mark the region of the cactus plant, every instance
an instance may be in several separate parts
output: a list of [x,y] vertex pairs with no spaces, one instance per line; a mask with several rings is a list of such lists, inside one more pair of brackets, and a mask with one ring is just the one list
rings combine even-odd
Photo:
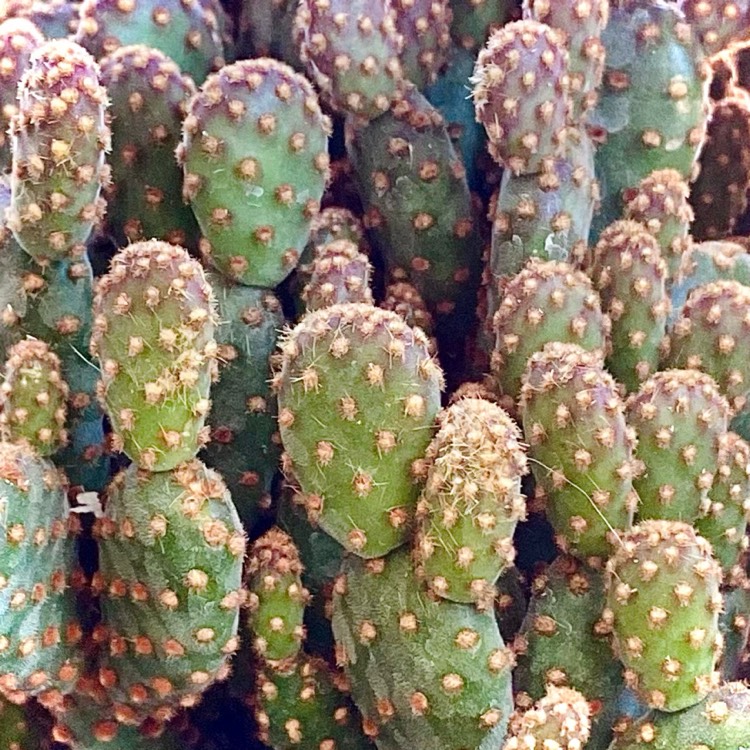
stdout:
[[328,173],[327,137],[331,126],[327,117],[322,114],[314,91],[307,80],[282,63],[267,58],[237,62],[210,76],[190,103],[183,127],[183,141],[177,151],[185,173],[183,195],[190,201],[204,235],[199,246],[204,257],[227,277],[240,283],[272,288],[285,279],[297,264],[308,237],[311,221],[318,211]]
[[516,0],[450,0],[453,13],[452,34],[456,43],[468,51],[474,51],[483,46],[487,38],[494,28],[502,25],[510,21],[516,10]]
[[349,302],[371,304],[373,300],[370,285],[371,267],[366,255],[360,252],[355,244],[347,240],[337,240],[320,248],[313,260],[310,280],[303,291],[303,298],[309,311]]
[[362,303],[349,303],[311,312],[289,333],[282,347],[283,362],[278,384],[280,433],[287,455],[285,470],[294,474],[303,491],[309,517],[350,550],[366,557],[377,557],[406,542],[418,492],[411,474],[411,464],[421,457],[430,439],[430,427],[438,410],[443,373],[427,353],[426,338],[418,329],[410,329],[398,315]]
[[106,92],[99,82],[99,69],[93,58],[81,47],[65,40],[53,40],[35,48],[18,88],[18,112],[12,119],[10,128],[12,153],[11,204],[6,221],[21,246],[38,262],[83,256],[86,241],[94,226],[102,218],[104,207],[100,191],[109,178],[109,170],[104,162],[111,135],[105,123]]
[[606,568],[607,606],[603,617],[613,628],[615,652],[624,664],[626,683],[653,708],[668,712],[680,711],[700,703],[718,683],[718,675],[715,671],[722,641],[718,628],[718,617],[723,605],[719,587],[722,573],[711,554],[711,547],[689,524],[675,521],[652,520],[643,522],[625,535]]

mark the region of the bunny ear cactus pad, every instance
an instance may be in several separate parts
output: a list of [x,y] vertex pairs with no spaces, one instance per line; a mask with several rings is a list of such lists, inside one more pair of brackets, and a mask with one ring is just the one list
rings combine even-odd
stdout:
[[259,739],[274,750],[371,750],[373,746],[359,726],[361,719],[344,690],[346,680],[334,671],[322,660],[302,654],[298,662],[286,670],[262,670],[257,674],[254,700],[255,716],[259,729]]
[[526,456],[520,441],[520,430],[507,414],[497,405],[479,398],[464,398],[451,405],[439,418],[440,428],[425,454],[429,465],[425,486],[417,511],[419,530],[414,552],[418,571],[427,581],[428,588],[435,594],[453,601],[476,604],[482,608],[491,607],[494,599],[494,585],[501,574],[513,562],[515,555],[512,537],[518,521],[525,518],[526,508],[521,489],[521,477],[527,473]]
[[654,712],[635,724],[612,745],[612,750],[672,750],[679,747],[688,750],[737,750],[750,745],[750,723],[747,719],[750,708],[750,688],[742,682],[731,682],[723,685],[709,694],[705,701],[676,714]]
[[94,227],[103,217],[104,202],[99,193],[109,179],[109,168],[105,163],[105,152],[109,149],[110,133],[105,123],[106,91],[99,83],[99,67],[89,53],[81,47],[66,40],[53,40],[42,45],[33,52],[18,89],[18,111],[11,121],[11,146],[13,157],[11,188],[11,204],[7,216],[8,224],[19,243],[37,262],[62,259],[69,256],[81,256],[85,251],[85,243]]
[[188,100],[195,92],[195,86],[187,76],[182,75],[175,63],[158,50],[138,45],[120,48],[101,60],[102,80],[111,98],[112,128],[112,152],[109,158],[112,169],[112,184],[106,192],[108,200],[107,223],[119,246],[146,239],[156,238],[191,249],[197,249],[199,230],[193,212],[181,199],[183,174],[173,155],[180,138]]
[[119,446],[141,467],[155,471],[167,471],[196,455],[205,437],[204,424],[209,408],[209,392],[217,348],[214,338],[215,318],[215,298],[201,267],[184,249],[158,241],[131,244],[113,258],[110,272],[100,280],[94,302],[95,322],[90,348],[101,364],[103,401],[113,424]]
[[584,557],[607,558],[611,551],[610,543],[617,539],[619,532],[630,527],[637,500],[632,482],[636,469],[633,453],[636,442],[634,432],[626,425],[624,407],[616,382],[605,370],[600,356],[575,345],[553,342],[531,356],[523,380],[520,405],[525,437],[530,444],[529,453],[535,476],[546,497],[546,512],[562,548]]
[[490,153],[515,174],[538,172],[544,158],[563,156],[566,128],[571,111],[569,57],[562,38],[557,31],[537,21],[527,20],[511,23],[495,31],[477,59],[473,81],[477,120],[484,124],[489,140]]
[[295,21],[295,33],[302,61],[306,66],[309,74],[333,109],[343,114],[351,114],[361,121],[374,119],[386,112],[400,93],[403,82],[402,64],[399,58],[404,48],[404,40],[396,28],[396,16],[390,0],[301,0]]
[[184,168],[183,196],[190,202],[204,235],[199,247],[205,258],[228,278],[238,283],[273,288],[286,278],[296,266],[307,241],[312,219],[318,213],[329,170],[327,142],[331,122],[321,111],[316,94],[308,81],[283,63],[265,58],[238,62],[209,77],[189,105],[178,156]]
[[215,15],[207,13],[200,2],[184,2],[180,0],[160,0],[158,6],[148,0],[84,0],[80,9],[80,19],[75,39],[98,59],[110,54],[120,47],[136,44],[140,44],[160,50],[172,60],[200,86],[210,71],[217,70],[224,64],[222,44],[219,35]]
[[422,457],[431,438],[431,427],[439,409],[442,372],[428,354],[426,336],[418,329],[412,329],[396,314],[358,302],[325,308],[309,314],[290,332],[283,345],[283,365],[277,380],[281,437],[287,454],[285,472],[295,474],[305,496],[308,516],[349,550],[367,558],[380,556],[406,542],[418,493],[411,464]]
[[373,300],[370,285],[371,266],[366,255],[360,252],[355,244],[346,240],[337,240],[319,249],[312,263],[311,278],[303,293],[303,298],[309,311],[347,302],[372,304]]
[[697,33],[704,50],[708,54],[714,54],[719,52],[733,41],[744,37],[750,17],[750,2],[746,0],[682,0],[680,7],[685,14],[686,19]]
[[430,598],[422,589],[413,571],[408,551],[398,551],[386,558],[366,561],[352,556],[345,560],[335,587],[333,606],[333,626],[339,662],[343,664],[351,683],[352,695],[363,714],[365,733],[374,738],[380,750],[403,750],[406,746],[425,750],[496,749],[505,733],[512,708],[510,673],[513,663],[512,653],[504,645],[492,611],[480,612],[470,606]]
[[66,429],[68,386],[62,378],[59,359],[44,342],[33,339],[26,339],[12,347],[5,365],[4,381],[0,389],[0,433],[5,441],[26,441],[42,456],[49,456],[68,441]]
[[250,532],[269,511],[272,503],[271,492],[273,482],[278,472],[281,449],[278,433],[276,400],[269,383],[271,376],[271,359],[276,350],[278,333],[284,324],[280,301],[270,290],[236,285],[223,279],[220,274],[210,273],[208,279],[218,303],[218,322],[216,329],[218,380],[210,386],[211,409],[206,420],[211,430],[209,443],[202,449],[201,458],[209,467],[218,471],[230,490],[235,505],[246,529]]
[[742,411],[750,388],[750,381],[747,376],[750,353],[747,349],[750,326],[750,288],[735,281],[720,280],[697,288],[690,294],[672,330],[670,350],[666,363],[672,367],[685,367],[704,371],[714,378],[736,413]]
[[610,225],[601,235],[595,248],[593,265],[589,272],[600,295],[603,307],[611,321],[612,352],[607,359],[608,368],[615,378],[629,390],[637,390],[640,384],[658,369],[659,360],[667,329],[667,321],[670,305],[666,290],[668,271],[657,241],[643,226],[635,222],[623,220]]
[[17,86],[28,64],[32,51],[43,43],[45,39],[41,32],[31,21],[24,18],[9,18],[0,25],[0,171],[4,172],[10,169],[12,161],[8,131],[10,121],[17,112]]
[[238,647],[239,608],[242,601],[242,564],[245,551],[245,537],[231,499],[221,478],[195,459],[170,472],[148,473],[132,465],[113,480],[107,494],[105,515],[95,522],[94,531],[99,543],[100,567],[92,585],[101,596],[103,624],[93,636],[103,647],[99,663],[99,682],[108,689],[115,706],[115,717],[120,723],[136,726],[149,718],[165,722],[182,707],[194,706],[211,683],[228,675],[228,660]]
[[510,736],[503,746],[503,750],[525,750],[529,748],[550,748],[550,750],[581,750],[589,741],[591,726],[591,709],[585,697],[580,693],[569,688],[548,685],[546,694],[531,709],[520,715],[514,717],[510,725]]
[[721,572],[708,543],[688,524],[672,521],[652,520],[643,522],[625,535],[606,566],[607,607],[603,618],[612,624],[614,635],[613,648],[625,667],[625,683],[653,708],[668,712],[679,711],[699,703],[717,685],[718,675],[715,670],[721,647],[718,619],[724,602],[720,593]]
[[607,352],[610,321],[602,312],[600,299],[588,277],[567,263],[532,258],[518,275],[500,282],[498,288],[499,306],[493,322],[496,344],[492,359],[492,368],[504,393],[515,400],[520,393],[523,374],[529,357],[550,342],[559,342],[575,344],[588,351],[597,352],[602,356]]
[[74,592],[71,586],[76,568],[75,526],[69,519],[66,493],[57,470],[25,444],[15,445],[4,442],[0,444],[0,481],[3,534],[0,538],[0,579],[3,585],[0,594],[0,692],[17,704],[35,695],[48,708],[59,707],[62,695],[72,690],[81,674],[82,656],[78,646],[83,633],[77,618]]
[[273,669],[294,660],[299,652],[305,634],[303,624],[304,610],[310,596],[301,583],[302,567],[298,552],[291,537],[274,526],[255,542],[250,551],[248,570],[250,625],[253,635],[253,647],[258,656]]
[[719,440],[728,430],[729,407],[712,378],[695,370],[666,370],[657,373],[644,383],[638,392],[632,395],[626,405],[628,421],[635,431],[638,439],[636,455],[644,470],[633,480],[640,499],[638,514],[640,519],[665,519],[692,522],[698,517],[713,483],[718,462]]
[[466,50],[473,51],[482,47],[494,27],[500,26],[510,21],[516,10],[516,0],[450,0],[453,13],[452,34],[456,43]]

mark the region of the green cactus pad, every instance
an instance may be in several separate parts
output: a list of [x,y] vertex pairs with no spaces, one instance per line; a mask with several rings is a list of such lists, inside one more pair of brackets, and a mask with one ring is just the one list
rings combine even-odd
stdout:
[[651,520],[643,522],[625,535],[606,567],[607,606],[603,619],[613,626],[613,649],[625,666],[625,683],[653,708],[668,712],[675,712],[700,703],[719,681],[715,670],[722,642],[718,627],[718,617],[723,605],[720,591],[721,571],[712,556],[710,545],[687,524],[674,521]]
[[515,174],[538,172],[544,158],[554,158],[563,155],[567,125],[572,105],[570,94],[569,59],[561,33],[531,19],[508,24],[493,32],[486,46],[478,55],[474,77],[474,99],[478,120],[484,124],[489,140],[490,154]]
[[709,694],[705,702],[691,707],[681,713],[673,714],[655,712],[637,723],[611,746],[613,750],[672,750],[676,748],[688,748],[692,750],[738,750],[750,744],[750,723],[746,720],[750,709],[750,689],[743,683],[735,682],[725,684]]
[[5,172],[10,171],[12,160],[8,130],[11,119],[18,111],[16,95],[18,84],[29,62],[32,51],[44,42],[44,37],[38,28],[28,19],[12,17],[0,24],[0,60],[3,64],[0,68],[0,171]]
[[567,342],[603,356],[607,350],[610,323],[608,317],[602,313],[600,299],[589,278],[566,263],[532,258],[518,274],[497,284],[499,304],[493,323],[496,340],[492,361],[492,368],[504,394],[515,400],[520,393],[522,377],[530,356],[551,342]]
[[747,526],[750,519],[750,445],[734,433],[730,432],[718,437],[718,457],[713,485],[701,509],[701,516],[694,520],[695,529],[712,545],[714,556],[720,564],[726,575],[740,562],[741,555],[748,548]]
[[211,385],[211,409],[206,420],[211,430],[210,440],[201,453],[201,458],[210,467],[218,471],[226,483],[244,526],[250,532],[270,510],[272,485],[277,474],[281,448],[278,433],[276,399],[270,388],[271,359],[276,349],[277,335],[284,325],[280,302],[273,293],[264,289],[236,285],[226,281],[218,274],[212,273],[207,275],[218,304],[218,323],[216,329],[218,380]]
[[418,531],[414,552],[418,571],[434,594],[453,601],[476,604],[481,608],[491,607],[495,596],[494,585],[501,574],[514,560],[513,534],[517,524],[526,514],[525,500],[521,492],[521,478],[528,472],[520,431],[508,415],[497,404],[478,398],[465,398],[457,401],[440,415],[438,432],[425,453],[428,466],[425,487],[417,509]]
[[498,27],[510,21],[516,11],[517,4],[515,0],[450,0],[453,13],[452,34],[456,43],[468,51],[475,51],[484,45],[487,38],[495,27]]
[[608,368],[615,378],[630,391],[637,390],[641,383],[657,370],[667,328],[667,321],[670,305],[666,290],[667,267],[657,240],[640,224],[631,220],[622,220],[614,223],[603,231],[595,248],[593,266],[588,270],[600,295],[604,311],[609,315],[611,322],[612,350],[606,362]]
[[94,638],[104,646],[99,661],[99,681],[111,693],[119,723],[136,726],[149,718],[165,722],[181,707],[194,706],[211,683],[228,675],[228,660],[238,647],[239,608],[242,601],[241,571],[246,542],[237,513],[221,478],[195,459],[169,472],[149,473],[133,465],[112,480],[105,502],[105,515],[95,522],[94,531],[99,543],[100,568],[94,579],[94,591],[101,594],[102,624]]
[[0,9],[0,19],[15,17],[28,19],[38,28],[46,39],[57,39],[67,37],[75,33],[79,18],[79,3],[66,0],[6,0],[4,9]]
[[638,517],[644,519],[665,519],[692,522],[698,517],[713,483],[718,462],[719,440],[728,429],[728,405],[715,383],[709,376],[694,370],[667,370],[654,374],[627,402],[628,421],[635,431],[638,442],[636,456],[642,463],[642,470],[633,482],[640,499]]
[[501,639],[492,611],[482,613],[470,606],[432,599],[423,592],[412,569],[408,551],[398,551],[386,558],[367,561],[351,557],[346,560],[336,584],[333,606],[333,624],[339,662],[344,665],[351,684],[353,697],[363,714],[365,732],[374,738],[380,750],[399,750],[408,746],[424,750],[495,749],[503,738],[512,707],[510,672],[514,658]]
[[707,373],[715,379],[735,412],[741,411],[745,405],[750,387],[747,365],[750,354],[746,349],[748,340],[747,331],[750,326],[750,288],[737,282],[720,280],[697,288],[691,292],[671,332],[670,351],[666,359],[667,365],[672,367],[697,369]]
[[438,73],[447,62],[451,52],[450,28],[452,17],[449,0],[392,0],[395,16],[396,29],[403,38],[403,49],[401,59],[404,77],[410,81],[421,90],[435,81]]
[[525,750],[526,748],[547,747],[557,750],[579,750],[585,746],[589,740],[591,727],[591,710],[586,698],[579,692],[569,688],[548,685],[546,695],[536,702],[532,708],[514,717],[510,725],[510,735],[503,746],[503,750]]
[[98,59],[110,54],[120,47],[139,44],[158,49],[174,61],[178,67],[200,85],[211,71],[219,69],[224,63],[222,44],[215,15],[207,12],[200,2],[185,3],[180,0],[161,0],[157,7],[147,0],[84,0],[81,5],[79,22],[75,39]]
[[352,303],[323,309],[307,315],[289,334],[283,346],[283,366],[278,381],[280,430],[287,456],[285,471],[294,473],[304,493],[309,517],[347,548],[365,557],[377,557],[406,542],[418,492],[412,473],[412,463],[421,458],[431,438],[431,426],[439,407],[442,372],[428,354],[426,337],[417,329],[410,329],[398,315],[363,304]]
[[704,50],[709,54],[719,52],[731,42],[736,39],[744,38],[750,14],[750,5],[747,0],[683,0],[680,5],[685,15],[687,20],[698,35]]
[[108,227],[119,246],[146,239],[159,239],[191,249],[197,249],[199,230],[191,209],[182,200],[183,173],[172,154],[180,140],[187,101],[195,92],[195,86],[187,76],[181,74],[174,62],[158,50],[139,45],[119,48],[101,60],[102,82],[106,87],[111,100],[112,128],[112,152],[109,158],[112,169],[112,183],[106,193],[108,203],[106,219]]
[[297,264],[308,237],[311,221],[318,211],[330,167],[326,143],[331,123],[319,108],[317,96],[307,80],[282,63],[266,58],[235,63],[210,76],[190,103],[183,127],[183,141],[177,152],[185,172],[183,195],[191,204],[203,232],[200,248],[206,259],[228,277],[240,283],[271,288],[283,281]]
[[83,633],[77,618],[74,589],[70,586],[77,580],[75,537],[77,522],[69,513],[65,489],[57,470],[25,445],[14,445],[3,442],[0,446],[0,484],[2,488],[2,536],[0,540],[0,575],[3,585],[0,594],[0,692],[17,704],[34,695],[49,709],[59,706],[62,696],[73,689],[82,669],[82,653],[77,649]]
[[365,750],[373,747],[360,726],[361,719],[347,695],[346,680],[321,660],[302,654],[297,664],[286,670],[263,670],[258,672],[253,703],[261,741],[274,750]]
[[89,53],[81,47],[66,40],[52,40],[34,49],[18,89],[18,111],[12,120],[10,129],[13,164],[11,183],[11,205],[7,215],[7,223],[21,246],[38,262],[83,255],[87,238],[103,216],[104,202],[99,193],[109,178],[109,169],[105,164],[105,152],[109,149],[110,133],[105,123],[106,91],[99,83],[99,68]]
[[5,366],[4,380],[0,389],[0,433],[6,442],[27,441],[41,456],[48,456],[67,442],[68,437],[66,429],[68,386],[62,378],[59,359],[44,342],[33,339],[26,339],[11,347]]
[[521,392],[520,410],[532,468],[545,502],[546,512],[562,549],[584,557],[606,558],[622,532],[630,527],[638,498],[633,489],[635,436],[626,423],[624,409],[617,385],[611,375],[605,371],[600,356],[575,345],[552,342],[529,358]]
[[403,81],[403,71],[399,57],[403,50],[404,40],[396,28],[396,16],[390,0],[300,0],[295,23],[295,34],[302,62],[327,101],[337,112],[354,115],[358,119],[367,121],[385,113],[400,93]]
[[517,702],[529,704],[544,697],[547,685],[572,688],[584,694],[598,709],[592,716],[591,748],[606,748],[612,736],[612,721],[616,698],[622,688],[621,666],[611,652],[611,627],[600,618],[605,604],[604,580],[601,571],[593,569],[569,556],[560,556],[533,580],[528,612],[514,646],[519,664],[514,673],[514,685],[517,692]]
[[101,362],[102,396],[117,436],[117,446],[146,470],[167,471],[196,455],[205,438],[204,424],[209,408],[209,391],[217,348],[214,338],[215,298],[201,267],[184,249],[157,240],[131,244],[115,256],[108,274],[100,280],[94,302],[95,321],[90,350]]
[[248,579],[250,618],[250,626],[253,636],[253,647],[258,656],[273,669],[280,662],[293,661],[298,654],[304,638],[303,615],[309,596],[301,581],[302,567],[298,552],[291,538],[277,527],[273,527],[254,543],[250,551],[248,567]]

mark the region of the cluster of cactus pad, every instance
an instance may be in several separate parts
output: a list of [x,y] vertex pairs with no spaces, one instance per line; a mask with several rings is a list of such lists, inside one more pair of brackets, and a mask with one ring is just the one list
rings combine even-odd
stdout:
[[730,0],[10,0],[0,7],[0,466],[0,750],[263,750],[743,750],[750,745],[750,213],[750,1]]

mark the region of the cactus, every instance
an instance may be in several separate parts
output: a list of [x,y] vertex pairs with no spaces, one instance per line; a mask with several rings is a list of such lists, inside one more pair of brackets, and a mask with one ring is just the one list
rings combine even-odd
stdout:
[[726,575],[740,562],[741,555],[748,548],[747,525],[750,520],[750,446],[736,434],[731,432],[718,437],[718,457],[713,485],[701,508],[701,516],[694,520],[695,528],[712,546],[714,556],[721,566]]
[[603,574],[568,556],[560,556],[533,580],[528,612],[514,646],[519,663],[513,675],[517,702],[528,704],[543,698],[547,686],[572,688],[582,693],[592,704],[601,708],[592,715],[591,750],[606,749],[612,735],[612,722],[616,698],[622,688],[621,667],[611,652],[611,628],[601,618],[605,603]]
[[628,423],[635,429],[638,440],[636,455],[643,465],[643,472],[633,481],[641,502],[638,509],[639,518],[679,520],[691,522],[699,516],[713,483],[719,457],[719,444],[728,427],[728,405],[715,383],[709,376],[694,370],[667,370],[654,374],[627,402]]
[[7,223],[21,246],[38,262],[82,256],[85,251],[85,241],[103,214],[102,186],[109,180],[109,170],[104,161],[110,135],[104,120],[107,99],[105,90],[99,83],[99,69],[93,58],[81,47],[65,40],[52,40],[38,47],[32,53],[26,73],[22,76],[18,91],[18,112],[12,119],[10,130],[13,159],[11,186],[11,205],[7,215]]
[[277,527],[273,527],[255,542],[251,548],[248,569],[250,624],[253,635],[253,648],[260,658],[273,670],[293,662],[300,650],[304,638],[303,617],[309,594],[302,584],[301,578],[302,568],[298,552],[291,538]]
[[35,725],[31,722],[27,712],[23,707],[19,707],[0,699],[0,750],[38,750],[41,746],[41,733]]
[[184,249],[158,241],[134,243],[113,258],[110,272],[100,280],[94,303],[96,317],[90,350],[101,361],[102,397],[117,437],[116,444],[144,469],[166,472],[195,455],[205,438],[204,424],[209,408],[208,396],[217,347],[214,337],[215,299],[199,264],[190,258]]
[[573,115],[576,119],[583,115],[595,105],[597,100],[597,89],[601,83],[604,69],[605,51],[601,39],[601,35],[609,20],[609,0],[596,0],[582,3],[574,0],[561,1],[549,0],[524,0],[524,9],[528,17],[552,27],[562,35],[564,43],[569,53],[570,93],[573,100]]
[[715,379],[735,412],[741,411],[746,402],[750,384],[745,376],[748,359],[744,346],[748,339],[745,330],[750,324],[750,288],[734,281],[720,280],[697,288],[690,294],[671,332],[670,351],[666,361],[670,367],[684,367],[702,370]]
[[21,77],[29,62],[32,51],[44,42],[44,36],[30,20],[22,18],[11,18],[0,24],[0,106],[0,172],[10,171],[12,160],[9,140],[7,134],[12,117],[17,113],[16,91]]
[[42,456],[49,456],[69,440],[66,430],[68,387],[62,378],[59,359],[44,342],[33,339],[26,339],[11,347],[5,367],[4,381],[0,387],[0,433],[4,441],[25,441]]
[[183,174],[172,154],[179,142],[188,99],[196,92],[190,78],[181,74],[175,63],[158,50],[137,45],[119,48],[101,60],[102,82],[107,88],[111,100],[112,126],[112,152],[109,159],[112,169],[112,183],[106,194],[108,202],[107,225],[119,246],[146,239],[156,238],[191,249],[197,249],[198,227],[191,209],[181,200]]
[[417,488],[413,484],[410,465],[423,454],[430,439],[430,427],[439,407],[439,394],[442,384],[442,372],[427,353],[426,338],[418,329],[410,329],[398,315],[368,305],[349,303],[311,312],[289,333],[283,345],[283,365],[278,380],[280,434],[287,454],[285,471],[294,473],[304,493],[308,516],[348,549],[366,557],[377,557],[405,543],[417,498]]
[[628,0],[613,4],[608,25],[601,36],[606,52],[605,70],[598,106],[589,117],[590,123],[601,130],[602,140],[596,155],[597,170],[602,189],[602,209],[594,223],[594,240],[603,228],[620,217],[622,209],[622,191],[636,186],[655,170],[675,168],[685,180],[691,177],[704,135],[707,99],[707,82],[699,45],[676,4],[650,0]]
[[484,750],[497,746],[503,737],[512,708],[510,673],[513,657],[502,641],[492,611],[478,612],[474,607],[431,599],[423,593],[412,570],[408,552],[399,550],[385,559],[365,560],[347,557],[335,587],[333,625],[339,662],[344,664],[355,701],[363,714],[364,732],[375,739],[380,750],[398,750],[410,746],[428,750],[451,750],[468,747]]
[[[369,228],[375,245],[381,252],[392,281],[408,280],[418,289],[436,320],[436,332],[439,339],[444,331],[464,335],[467,327],[473,324],[477,288],[481,271],[479,238],[475,227],[472,203],[465,177],[465,171],[449,137],[442,117],[415,89],[410,88],[399,103],[387,114],[359,130],[348,128],[347,149],[353,163],[361,194],[366,207],[365,225]],[[455,341],[446,340],[446,350]]]
[[373,300],[370,285],[371,267],[366,255],[360,252],[355,244],[347,240],[337,240],[319,249],[312,263],[311,277],[303,292],[303,298],[309,311],[349,302],[371,304]]
[[606,362],[612,375],[630,391],[637,390],[640,384],[658,369],[660,354],[665,336],[670,303],[666,291],[667,267],[655,238],[641,225],[631,220],[614,222],[602,233],[594,250],[594,260],[590,273],[601,298],[603,308],[611,320],[611,353]]
[[750,726],[747,721],[747,713],[750,708],[750,690],[744,683],[734,682],[725,684],[709,694],[703,703],[693,706],[678,714],[655,712],[635,724],[612,745],[612,750],[670,750],[681,747],[692,748],[710,748],[714,750],[736,750],[745,746],[750,742]]
[[489,217],[492,221],[492,245],[489,268],[496,282],[521,271],[525,262],[531,257],[575,263],[584,257],[592,219],[598,199],[598,186],[594,173],[594,148],[590,139],[582,129],[568,128],[565,157],[544,159],[537,173],[516,175],[509,170],[504,172],[496,204],[490,211]]
[[510,728],[510,735],[503,746],[503,750],[523,750],[530,747],[549,747],[561,750],[579,750],[587,744],[590,736],[591,718],[591,709],[585,697],[578,692],[569,688],[549,685],[545,696],[534,704],[533,708],[513,718]]
[[703,240],[720,239],[731,234],[737,221],[744,213],[747,207],[746,193],[750,184],[750,150],[746,145],[750,139],[750,96],[741,90],[735,90],[729,97],[713,104],[700,160],[700,171],[691,191],[691,201],[695,214],[692,232],[696,239]]
[[162,0],[158,6],[142,0],[123,4],[117,0],[83,0],[80,9],[80,18],[75,38],[76,42],[86,48],[98,59],[110,54],[120,47],[136,44],[140,44],[159,50],[174,61],[178,67],[200,85],[211,71],[218,70],[224,63],[224,55],[215,15],[207,12],[200,2],[186,4],[177,0]]
[[689,187],[685,179],[675,169],[656,170],[643,179],[636,188],[625,190],[623,196],[625,204],[624,212],[625,218],[641,223],[658,240],[662,256],[667,264],[669,273],[668,282],[678,281],[683,275],[691,247],[690,224],[693,218],[693,213],[688,202]]
[[600,356],[573,345],[553,342],[531,356],[523,379],[520,407],[525,437],[529,442],[531,463],[538,485],[545,497],[547,515],[557,535],[558,544],[562,549],[584,557],[607,558],[611,544],[630,526],[638,499],[633,489],[635,436],[626,424],[623,404],[615,381],[604,369]]
[[613,648],[625,667],[625,683],[653,708],[668,712],[679,711],[699,703],[717,685],[718,675],[715,671],[722,641],[718,628],[718,616],[723,606],[720,591],[721,571],[712,556],[710,545],[687,524],[675,521],[652,520],[641,523],[626,534],[606,566],[607,607],[603,617],[613,628]]
[[680,6],[687,20],[697,34],[704,50],[710,55],[720,51],[735,39],[743,38],[750,18],[750,3],[746,0],[682,0]]
[[404,41],[396,28],[396,17],[391,0],[381,0],[375,3],[363,0],[300,0],[295,23],[295,35],[300,52],[300,57],[309,74],[333,109],[344,114],[350,114],[359,120],[367,121],[385,113],[400,93],[403,82],[403,70],[399,57],[403,51]]
[[392,0],[396,29],[403,39],[403,50],[401,56],[403,75],[420,90],[433,82],[449,58],[451,47],[450,27],[452,18],[449,0]]
[[3,587],[0,596],[0,692],[13,702],[19,703],[34,695],[48,708],[59,706],[62,696],[73,689],[82,669],[82,656],[77,646],[83,634],[77,617],[73,590],[70,586],[76,579],[75,521],[68,516],[68,505],[62,478],[54,467],[25,444],[2,442],[0,446],[0,484],[2,488],[2,510],[4,533],[0,542]]
[[563,156],[566,128],[572,105],[570,94],[569,58],[560,34],[545,24],[530,20],[511,23],[495,31],[477,58],[473,94],[478,120],[484,124],[489,140],[490,153],[514,174],[539,172],[544,159]]
[[303,655],[297,663],[285,670],[274,671],[266,669],[257,672],[253,703],[261,741],[274,750],[320,750],[329,748],[339,750],[363,750],[373,747],[358,725],[358,714],[346,695],[344,681],[323,660]]
[[492,607],[495,595],[494,584],[506,568],[513,563],[515,555],[512,538],[518,521],[525,519],[526,509],[521,489],[521,479],[528,471],[519,428],[497,404],[478,398],[464,398],[454,403],[440,416],[438,432],[426,452],[428,466],[425,487],[417,509],[418,533],[414,553],[418,573],[426,579],[429,590],[438,596],[457,602],[474,603],[481,608]]
[[475,51],[484,45],[487,38],[495,27],[499,27],[511,20],[515,12],[517,3],[513,0],[450,0],[453,13],[452,34],[456,43],[468,51]]
[[234,503],[246,529],[251,532],[271,508],[271,492],[281,452],[276,420],[276,400],[269,386],[271,374],[271,359],[276,348],[277,336],[283,325],[280,302],[270,291],[228,283],[216,274],[209,274],[208,278],[218,303],[218,321],[216,333],[219,380],[211,385],[211,409],[206,419],[211,431],[209,444],[202,449],[201,458],[208,466],[217,470],[229,487]]
[[108,489],[105,515],[95,522],[94,531],[99,544],[100,565],[92,586],[101,597],[102,623],[94,637],[103,647],[99,660],[99,680],[113,699],[117,722],[136,726],[149,718],[161,722],[170,719],[179,708],[193,706],[213,681],[228,676],[228,660],[238,647],[239,606],[242,602],[241,571],[246,542],[239,519],[222,479],[195,459],[170,471],[151,474],[133,465],[117,476]]
[[309,82],[284,64],[268,59],[240,61],[209,77],[196,96],[191,100],[183,127],[183,141],[177,152],[185,173],[183,193],[192,206],[204,235],[199,248],[207,260],[230,279],[245,284],[274,288],[296,267],[308,237],[311,220],[318,211],[328,173],[327,137],[331,125],[318,106],[317,98]]
[[722,679],[728,681],[737,678],[743,666],[743,662],[746,658],[746,651],[750,634],[750,581],[744,571],[740,568],[735,568],[730,577],[731,587],[724,589],[724,609],[720,616],[719,624],[724,640],[724,645],[719,666]]
[[59,39],[67,37],[75,33],[79,17],[79,3],[66,0],[6,0],[5,7],[0,9],[0,21],[9,18],[24,18],[33,23],[46,39]]
[[[386,288],[384,299],[380,306],[384,309],[392,311],[400,315],[409,326],[420,328],[427,336],[431,337],[434,331],[434,320],[418,290],[411,284],[407,282],[395,282]],[[434,354],[437,346],[433,338],[429,340],[430,353]]]
[[522,377],[529,357],[548,343],[556,341],[576,344],[587,350],[604,355],[608,347],[609,319],[602,313],[600,301],[589,278],[566,263],[551,261],[546,262],[532,258],[520,273],[498,285],[498,297],[500,301],[493,323],[496,341],[491,365],[504,394],[515,400],[520,393]]

